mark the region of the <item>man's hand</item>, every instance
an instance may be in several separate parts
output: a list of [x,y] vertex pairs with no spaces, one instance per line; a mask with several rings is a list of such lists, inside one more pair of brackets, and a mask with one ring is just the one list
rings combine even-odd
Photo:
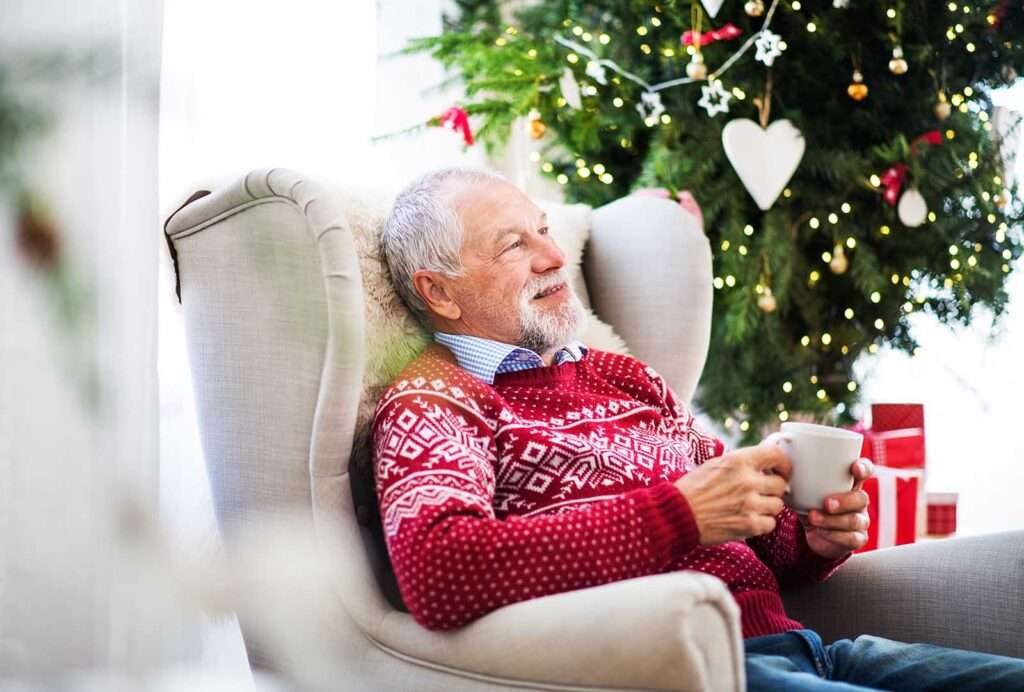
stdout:
[[775,529],[776,517],[784,507],[782,497],[786,489],[791,465],[785,453],[776,445],[760,445],[753,447],[739,449],[709,461],[678,479],[674,484],[686,498],[694,515],[702,544],[709,545],[766,534]]
[[801,517],[808,546],[817,555],[828,558],[837,559],[863,546],[867,541],[867,532],[870,522],[866,509],[868,504],[868,495],[862,490],[863,482],[873,474],[873,467],[871,461],[862,458],[852,464],[851,469],[855,482],[851,491],[831,496],[826,499],[824,510],[811,510],[805,518]]

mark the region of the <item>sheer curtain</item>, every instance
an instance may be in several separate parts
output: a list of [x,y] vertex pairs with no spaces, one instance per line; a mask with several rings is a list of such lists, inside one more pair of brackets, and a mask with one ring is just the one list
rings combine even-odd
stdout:
[[[0,677],[25,675],[46,684],[77,669],[140,670],[172,657],[173,623],[156,617],[153,594],[129,576],[120,559],[124,536],[118,512],[128,496],[145,511],[156,505],[158,469],[156,270],[158,226],[156,153],[161,3],[95,0],[68,3],[4,0],[0,28],[0,61],[7,69],[29,55],[62,58],[74,66],[89,54],[102,58],[94,66],[53,81],[50,69],[19,75],[4,72],[4,92],[35,99],[52,115],[51,126],[38,138],[23,142],[20,178],[34,192],[56,234],[61,263],[43,271],[27,262],[14,242],[18,228],[11,199],[0,199]],[[5,125],[4,146],[8,147],[11,128]]]
[[[287,4],[264,2],[176,0],[165,7],[160,120],[160,218],[166,218],[194,189],[215,189],[258,167],[290,167],[312,177],[327,187],[354,186],[389,190],[431,167],[456,164],[483,165],[483,154],[477,147],[464,152],[460,137],[440,128],[410,136],[372,143],[371,136],[399,130],[443,111],[457,96],[454,92],[423,92],[443,79],[441,66],[426,56],[388,58],[412,37],[441,31],[441,0],[410,3],[397,0],[357,0],[341,3],[301,0]],[[164,518],[182,547],[192,553],[217,552],[219,540],[198,432],[180,309],[174,296],[174,280],[166,250],[160,251],[160,499]],[[211,621],[198,631],[199,655],[206,665],[245,674],[246,662],[236,621]]]

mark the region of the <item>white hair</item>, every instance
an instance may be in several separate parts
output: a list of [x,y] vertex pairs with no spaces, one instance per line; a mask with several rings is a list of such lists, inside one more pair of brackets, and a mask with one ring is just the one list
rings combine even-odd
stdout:
[[431,324],[431,314],[426,304],[413,285],[413,273],[422,270],[434,271],[452,278],[462,276],[464,272],[461,254],[464,231],[462,221],[451,202],[451,195],[444,189],[451,183],[467,185],[489,182],[509,182],[503,176],[480,169],[452,167],[430,172],[413,181],[398,194],[384,223],[380,238],[381,250],[396,290],[407,306],[422,323],[429,328]]

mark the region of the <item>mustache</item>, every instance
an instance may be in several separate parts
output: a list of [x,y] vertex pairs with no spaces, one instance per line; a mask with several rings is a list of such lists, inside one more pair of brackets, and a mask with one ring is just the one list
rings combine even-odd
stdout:
[[556,272],[556,273],[535,279],[528,283],[521,292],[520,297],[522,299],[528,301],[541,292],[564,283],[569,289],[570,285],[569,280],[563,269]]

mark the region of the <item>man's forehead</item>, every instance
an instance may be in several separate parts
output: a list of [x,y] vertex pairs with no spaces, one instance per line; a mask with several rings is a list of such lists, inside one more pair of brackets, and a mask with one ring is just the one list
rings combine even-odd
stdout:
[[470,236],[477,240],[492,240],[501,234],[519,230],[546,221],[546,213],[542,210],[517,188],[509,183],[489,183],[487,184],[466,186],[455,193],[455,205],[462,219],[467,235],[466,240],[470,240]]
[[516,232],[539,223],[543,224],[547,219],[547,213],[537,207],[524,213],[515,214],[511,213],[499,219],[495,219],[489,226],[488,230],[490,235],[495,238],[510,232]]

